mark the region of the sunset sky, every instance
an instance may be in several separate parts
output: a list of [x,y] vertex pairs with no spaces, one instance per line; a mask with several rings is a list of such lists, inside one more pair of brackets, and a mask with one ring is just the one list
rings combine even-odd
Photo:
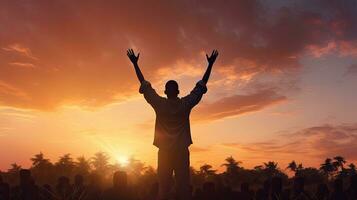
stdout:
[[15,162],[25,167],[31,166],[29,158],[40,151],[53,161],[66,152],[75,157],[83,155],[89,157],[99,151],[106,151],[115,161],[127,157],[134,157],[156,167],[157,148],[152,145],[153,138],[155,113],[138,92],[139,85],[132,66],[126,55],[126,49],[131,48],[141,53],[139,63],[146,79],[150,81],[158,93],[162,95],[165,82],[170,79],[178,80],[181,96],[189,92],[202,76],[207,65],[205,54],[216,48],[220,53],[208,84],[208,92],[191,114],[192,135],[194,143],[191,147],[191,164],[196,167],[208,163],[219,169],[227,156],[232,156],[249,168],[270,160],[277,161],[282,169],[293,159],[307,166],[318,166],[325,158],[340,155],[352,162],[357,162],[357,0],[248,0],[206,1],[190,0],[153,1],[135,0],[80,1],[60,0],[49,1],[1,0],[0,5],[0,170],[6,170]]

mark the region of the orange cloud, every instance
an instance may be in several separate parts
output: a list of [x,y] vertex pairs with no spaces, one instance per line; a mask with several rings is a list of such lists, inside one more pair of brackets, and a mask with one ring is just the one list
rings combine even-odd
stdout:
[[35,65],[31,63],[27,63],[15,62],[11,62],[13,63],[9,63],[9,65],[18,66],[18,67],[31,68],[35,68]]
[[[313,10],[308,6],[297,7],[288,5],[271,11],[265,2],[254,0],[241,0],[224,2],[209,0],[204,3],[186,0],[180,1],[156,1],[149,4],[145,1],[90,1],[85,4],[74,1],[39,1],[20,4],[14,1],[3,1],[0,10],[0,23],[5,31],[0,31],[0,80],[22,91],[30,98],[13,100],[12,96],[0,95],[1,105],[44,110],[51,110],[67,104],[95,107],[122,100],[137,92],[137,80],[125,54],[126,47],[134,47],[141,52],[140,64],[146,77],[151,80],[161,80],[156,75],[161,73],[168,74],[165,70],[175,66],[178,61],[190,62],[204,59],[200,53],[217,47],[221,53],[216,68],[234,67],[232,78],[240,77],[244,80],[251,80],[256,74],[277,71],[282,73],[299,67],[299,59],[309,46],[325,47],[332,41],[345,41],[344,52],[351,54],[356,38],[356,13],[352,6],[346,6],[338,1],[318,1],[313,4],[319,9]],[[318,50],[318,55],[326,53],[329,49]],[[243,64],[236,63],[237,60],[244,60]],[[24,70],[25,66],[32,70]],[[233,111],[238,114],[243,111]],[[244,64],[249,64],[248,69]]]
[[6,51],[15,52],[21,54],[26,57],[30,58],[34,60],[37,60],[37,58],[33,56],[31,50],[29,48],[25,47],[20,44],[10,44],[12,45],[8,45],[8,47],[3,47],[2,49]]
[[28,99],[28,95],[19,89],[7,83],[0,80],[0,97],[7,98],[21,99],[25,100]]
[[287,98],[276,93],[275,91],[266,89],[268,90],[263,90],[252,94],[244,95],[236,95],[225,97],[214,102],[210,103],[203,103],[194,110],[193,119],[199,121],[215,120],[227,117],[235,116],[252,112],[255,112],[267,107],[280,103],[287,100]]
[[190,146],[190,151],[194,153],[197,153],[211,151],[209,150],[211,149],[207,148],[200,147],[193,145]]

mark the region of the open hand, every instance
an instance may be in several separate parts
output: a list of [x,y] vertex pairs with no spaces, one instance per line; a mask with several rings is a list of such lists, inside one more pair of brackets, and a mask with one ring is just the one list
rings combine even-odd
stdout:
[[127,51],[127,55],[133,64],[137,64],[140,54],[139,52],[137,56],[136,56],[133,50],[134,49],[128,49]]
[[208,56],[206,53],[206,57],[209,64],[213,65],[218,55],[218,51],[217,50],[213,50],[211,54],[211,56]]

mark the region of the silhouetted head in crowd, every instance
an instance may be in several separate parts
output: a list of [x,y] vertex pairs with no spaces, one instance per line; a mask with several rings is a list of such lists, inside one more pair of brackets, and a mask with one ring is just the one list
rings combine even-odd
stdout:
[[41,195],[42,195],[44,200],[48,200],[53,199],[53,194],[52,196],[53,192],[52,187],[48,184],[44,184],[42,188]]
[[272,192],[279,192],[279,194],[282,190],[282,179],[279,177],[273,177],[271,182],[271,186]]
[[226,193],[231,193],[232,192],[232,188],[229,186],[224,186],[223,188],[223,192]]
[[198,198],[202,198],[203,193],[201,188],[196,188],[194,194],[194,196]]
[[62,176],[58,178],[57,183],[57,189],[65,189],[69,187],[70,187],[70,181],[68,177]]
[[249,183],[245,182],[244,181],[241,185],[241,192],[249,192]]
[[343,180],[338,178],[338,180],[337,178],[334,182],[334,191],[337,192],[343,192]]
[[126,172],[122,171],[116,171],[113,176],[113,186],[116,188],[126,188],[128,183],[127,182],[127,176]]
[[317,188],[316,197],[319,199],[324,199],[328,197],[329,195],[329,190],[327,185],[323,183],[321,184],[319,184]]
[[82,186],[84,183],[84,179],[82,175],[77,174],[75,177],[74,182],[75,185],[78,186]]
[[269,190],[270,192],[271,185],[271,181],[268,179],[264,181],[263,186],[264,191],[268,192]]
[[203,191],[203,193],[207,194],[211,194],[215,193],[215,184],[212,182],[205,182],[202,187]]
[[52,189],[51,185],[47,184],[45,184],[44,183],[43,188],[49,191],[52,191]]
[[282,191],[282,178],[278,177],[273,177],[271,183],[271,191],[270,196],[272,200],[276,200],[281,199]]
[[22,185],[29,185],[33,183],[33,180],[32,179],[30,170],[26,169],[22,169],[19,171],[20,183]]
[[293,184],[294,192],[299,192],[297,193],[302,192],[304,191],[304,178],[302,177],[296,177],[294,180],[294,186]]
[[159,186],[158,182],[156,182],[152,184],[150,188],[150,197],[152,197],[156,198],[156,197],[158,194]]
[[261,200],[266,199],[266,197],[265,199],[266,195],[263,189],[261,188],[259,188],[256,193],[256,195],[255,199],[257,200]]
[[72,193],[72,187],[71,187],[69,178],[64,176],[62,176],[57,179],[56,191],[57,193],[60,197],[60,199],[65,199],[69,198],[69,197]]
[[353,175],[350,177],[350,186],[357,189],[357,174]]
[[263,186],[263,187],[257,190],[256,195],[256,199],[259,200],[263,200],[264,198],[264,200],[269,198],[270,189],[271,187],[271,183],[270,179],[268,179],[264,181]]
[[173,99],[177,98],[177,97],[179,93],[179,89],[178,84],[177,82],[173,80],[169,80],[165,85],[165,94],[166,94],[168,99]]
[[190,184],[189,189],[189,193],[192,195],[194,191],[194,189],[193,185]]

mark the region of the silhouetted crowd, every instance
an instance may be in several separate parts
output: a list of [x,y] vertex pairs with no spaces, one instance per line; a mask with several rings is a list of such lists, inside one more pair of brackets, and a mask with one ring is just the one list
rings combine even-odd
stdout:
[[330,200],[357,200],[357,176],[352,176],[351,178],[349,187],[345,190],[344,189],[342,179],[337,179],[333,182],[333,186],[330,190],[327,184],[322,183],[318,185],[314,192],[305,190],[304,178],[300,177],[294,178],[294,180],[292,188],[283,188],[282,178],[278,177],[274,177],[270,180],[266,180],[261,188],[255,190],[251,189],[249,183],[245,182],[241,184],[240,191],[235,191],[228,187],[216,188],[214,183],[210,182],[204,183],[202,189],[198,188],[194,193],[193,200],[254,200],[252,199],[261,200]]
[[[114,173],[112,186],[108,189],[103,190],[98,183],[99,181],[94,178],[90,178],[89,183],[85,185],[83,176],[77,174],[74,178],[73,184],[71,184],[70,179],[64,176],[59,177],[55,186],[45,184],[41,187],[37,185],[31,175],[31,171],[23,168],[19,173],[19,185],[11,187],[0,177],[0,200],[87,200],[157,200],[158,184],[156,183],[150,186],[149,193],[144,196],[128,185],[127,174],[121,170]],[[234,190],[228,186],[218,186],[213,182],[206,182],[199,188],[192,189],[192,199],[195,200],[290,200],[307,200],[311,199],[315,200],[357,200],[357,174],[350,177],[348,186],[345,189],[343,180],[338,178],[333,181],[330,187],[324,183],[319,184],[314,190],[305,190],[305,181],[303,177],[294,177],[292,187],[283,187],[283,182],[281,177],[274,177],[265,181],[261,187],[253,190],[247,182],[243,182],[240,186],[240,190]]]

